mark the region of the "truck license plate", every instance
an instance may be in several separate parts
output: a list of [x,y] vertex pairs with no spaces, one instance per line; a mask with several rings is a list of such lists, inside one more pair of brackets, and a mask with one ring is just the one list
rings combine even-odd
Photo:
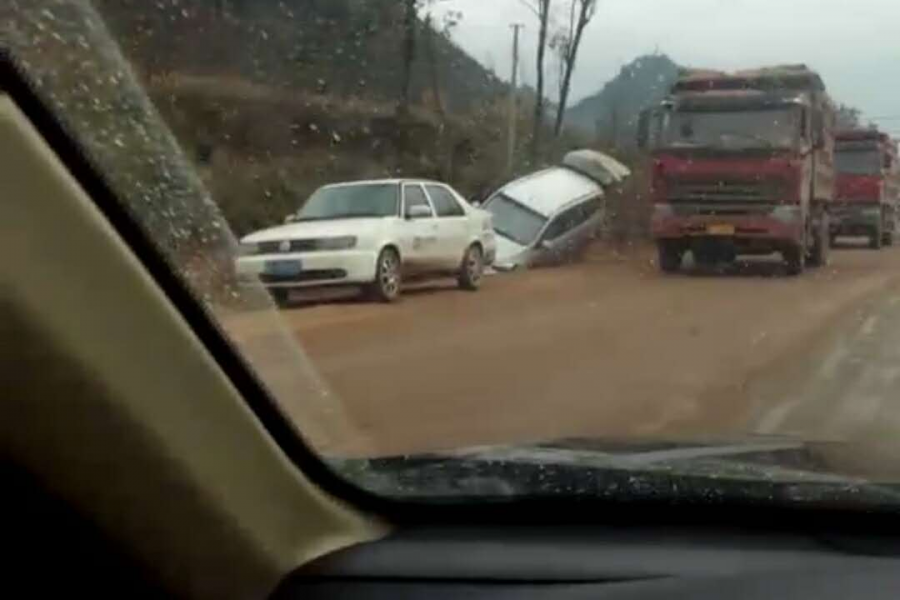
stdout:
[[302,265],[300,260],[277,260],[275,261],[267,261],[265,264],[265,274],[278,277],[289,277],[298,275],[302,270]]
[[735,231],[735,227],[732,225],[715,224],[717,225],[709,225],[707,228],[707,232],[709,235],[720,236],[727,236],[734,235]]

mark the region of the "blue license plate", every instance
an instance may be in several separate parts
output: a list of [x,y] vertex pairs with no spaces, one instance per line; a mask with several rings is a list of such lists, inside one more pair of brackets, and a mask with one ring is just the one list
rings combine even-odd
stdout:
[[266,261],[264,270],[265,274],[278,277],[289,277],[298,275],[302,270],[302,263],[298,260],[279,260],[275,261]]

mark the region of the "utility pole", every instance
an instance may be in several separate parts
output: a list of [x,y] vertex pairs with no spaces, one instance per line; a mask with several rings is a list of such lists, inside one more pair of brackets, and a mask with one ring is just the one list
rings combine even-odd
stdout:
[[525,25],[517,23],[510,26],[513,30],[513,54],[510,96],[509,119],[508,146],[508,170],[510,174],[514,171],[518,109],[518,75],[519,53],[519,41],[520,31]]

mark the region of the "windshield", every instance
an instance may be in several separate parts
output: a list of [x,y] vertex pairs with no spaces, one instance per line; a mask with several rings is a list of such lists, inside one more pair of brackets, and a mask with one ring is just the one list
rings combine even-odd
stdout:
[[[893,171],[885,169],[884,186],[835,181],[835,172],[878,172],[875,153],[833,153],[835,132],[865,132],[883,141],[900,135],[900,69],[895,38],[900,6],[892,0],[857,0],[851,5],[818,1],[452,0],[7,0],[0,2],[0,44],[109,185],[132,218],[244,360],[223,362],[223,368],[251,369],[304,444],[350,482],[388,496],[475,500],[540,492],[622,500],[649,494],[657,499],[867,508],[872,497],[852,490],[900,486],[900,300],[900,213]],[[571,156],[613,158],[623,165],[621,182],[589,181],[591,168],[551,185],[528,186],[533,210],[498,191],[538,173],[578,168]],[[806,106],[718,110],[756,84],[769,99],[802,98]],[[678,81],[727,78],[712,102],[678,103]],[[885,210],[825,211],[839,194],[863,199],[882,191]],[[49,277],[67,265],[38,253],[24,257],[36,277]],[[334,219],[396,216],[347,228]],[[446,210],[434,187],[449,191],[461,210]],[[573,202],[567,179],[593,191]],[[550,224],[545,216],[562,201],[568,208]],[[535,244],[550,226],[557,244]],[[408,203],[419,207],[402,214],[397,193]]]
[[786,148],[795,144],[799,136],[800,108],[766,110],[714,112],[708,111],[674,112],[670,114],[664,132],[664,144],[674,147],[702,147],[727,149],[756,148]]
[[312,195],[297,215],[298,221],[354,218],[399,216],[399,184],[369,184],[320,188]]
[[840,150],[835,154],[836,167],[839,173],[858,175],[877,175],[882,173],[882,156],[880,152],[876,150],[856,150],[852,151]]
[[508,197],[499,193],[486,204],[485,209],[492,214],[495,231],[504,237],[524,246],[529,246],[534,242],[546,223],[547,219]]

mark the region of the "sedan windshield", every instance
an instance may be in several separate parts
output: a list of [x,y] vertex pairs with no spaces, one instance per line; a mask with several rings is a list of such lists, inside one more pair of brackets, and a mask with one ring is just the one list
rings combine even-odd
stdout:
[[880,153],[876,150],[865,150],[863,151],[842,151],[836,152],[835,156],[836,166],[839,173],[858,175],[876,175],[880,173],[882,168],[882,163]]
[[297,216],[299,221],[340,219],[353,218],[385,217],[398,215],[399,189],[398,184],[366,184],[362,185],[338,186],[320,188],[309,199]]
[[506,196],[499,194],[487,203],[485,209],[493,215],[493,223],[495,231],[501,235],[523,246],[528,246],[535,240],[545,224],[547,219]]
[[666,145],[676,147],[707,147],[729,149],[752,148],[782,148],[792,146],[799,133],[800,111],[793,108],[782,108],[768,110],[709,112],[678,112],[672,113],[665,128],[664,139]]

